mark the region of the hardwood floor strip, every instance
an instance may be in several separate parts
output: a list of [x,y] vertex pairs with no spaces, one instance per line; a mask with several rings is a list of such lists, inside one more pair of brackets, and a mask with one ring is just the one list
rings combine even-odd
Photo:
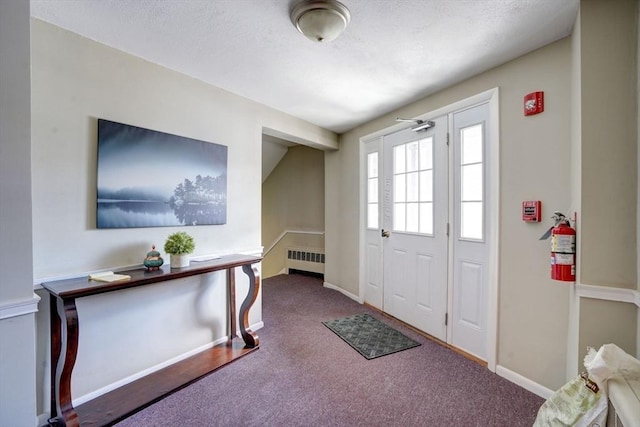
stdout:
[[244,342],[235,339],[232,345],[222,344],[211,348],[135,381],[76,407],[81,426],[109,426],[156,402],[166,396],[182,388],[228,364],[260,348],[245,348]]

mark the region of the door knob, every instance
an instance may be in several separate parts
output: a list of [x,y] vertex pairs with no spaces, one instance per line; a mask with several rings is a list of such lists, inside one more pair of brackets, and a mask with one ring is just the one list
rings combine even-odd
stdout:
[[389,231],[385,231],[383,228],[381,231],[381,236],[384,237],[388,238],[390,236],[390,232]]

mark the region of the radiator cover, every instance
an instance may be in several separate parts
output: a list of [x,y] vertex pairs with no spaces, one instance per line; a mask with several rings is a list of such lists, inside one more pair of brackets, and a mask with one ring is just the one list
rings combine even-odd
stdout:
[[305,248],[291,247],[286,249],[286,262],[285,264],[287,272],[292,269],[316,273],[324,274],[325,258],[324,251],[316,248]]

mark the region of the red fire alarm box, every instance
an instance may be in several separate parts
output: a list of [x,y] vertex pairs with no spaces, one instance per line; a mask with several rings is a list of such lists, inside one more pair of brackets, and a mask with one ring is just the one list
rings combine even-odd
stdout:
[[533,92],[525,95],[524,100],[524,115],[527,116],[538,114],[544,111],[544,92],[540,91],[538,92]]
[[522,220],[526,222],[541,222],[541,201],[522,201]]

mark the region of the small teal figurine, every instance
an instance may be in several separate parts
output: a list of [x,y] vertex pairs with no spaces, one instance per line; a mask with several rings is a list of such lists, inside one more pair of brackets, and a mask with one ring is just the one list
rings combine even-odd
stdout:
[[159,252],[155,250],[155,245],[152,245],[152,250],[148,252],[145,258],[143,263],[145,267],[146,267],[148,271],[152,271],[159,270],[161,266],[162,266],[164,262],[162,257],[161,257]]

